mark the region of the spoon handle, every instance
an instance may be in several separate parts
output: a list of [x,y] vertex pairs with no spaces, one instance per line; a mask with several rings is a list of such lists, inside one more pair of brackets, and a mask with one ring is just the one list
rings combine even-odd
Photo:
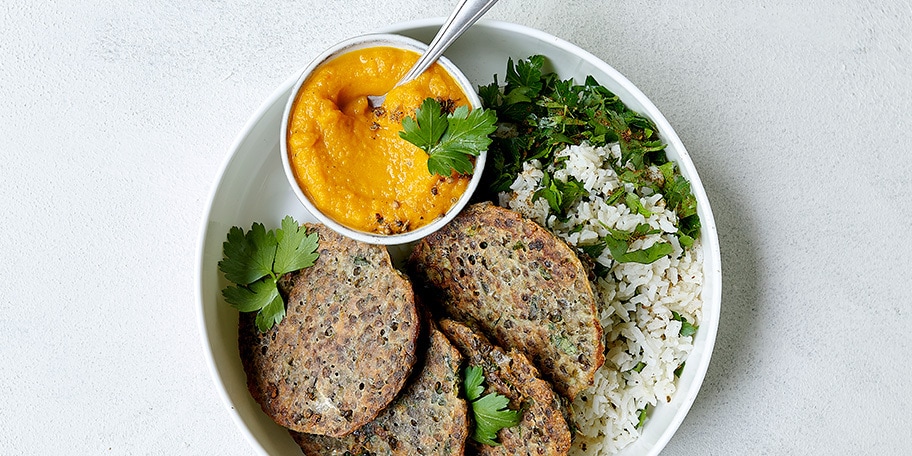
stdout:
[[399,82],[396,86],[409,82],[420,75],[443,54],[446,49],[497,2],[497,0],[460,0],[459,4],[446,21],[430,44],[427,50]]

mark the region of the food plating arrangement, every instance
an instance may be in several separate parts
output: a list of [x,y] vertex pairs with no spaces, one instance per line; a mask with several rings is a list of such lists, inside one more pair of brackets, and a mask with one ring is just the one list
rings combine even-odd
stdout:
[[[500,72],[474,84],[445,58],[406,83],[396,84],[420,57],[422,44],[373,34],[343,43],[312,62],[289,93],[278,137],[287,188],[306,209],[225,227],[218,242],[217,295],[210,309],[234,324],[235,366],[223,385],[242,379],[262,427],[262,415],[272,422],[269,437],[253,436],[264,449],[273,435],[307,454],[534,454],[565,455],[655,454],[673,433],[696,394],[709,357],[718,317],[717,243],[711,216],[689,159],[664,121],[634,108],[592,74],[561,76],[560,63],[545,53],[503,57]],[[637,447],[640,436],[651,426],[658,437]],[[701,357],[693,368],[689,358],[696,348]],[[386,94],[380,106],[367,97]]]

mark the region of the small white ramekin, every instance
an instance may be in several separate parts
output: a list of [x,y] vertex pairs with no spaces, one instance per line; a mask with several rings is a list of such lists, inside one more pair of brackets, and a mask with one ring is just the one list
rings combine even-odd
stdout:
[[[323,63],[348,52],[371,47],[386,46],[411,50],[421,54],[426,50],[427,45],[411,38],[394,34],[370,34],[356,37],[341,42],[326,50],[305,67],[293,88],[286,105],[282,121],[280,145],[284,170],[290,185],[298,199],[313,216],[333,230],[347,237],[372,244],[389,245],[407,244],[418,240],[436,231],[451,221],[469,201],[479,184],[486,161],[487,151],[483,152],[476,158],[472,177],[464,193],[445,215],[428,224],[411,231],[397,234],[386,235],[354,229],[342,224],[320,211],[307,196],[296,180],[289,157],[287,130],[294,102],[301,87],[311,73]],[[448,59],[441,57],[437,62],[453,77],[466,95],[471,109],[481,108],[481,101],[467,77]]]

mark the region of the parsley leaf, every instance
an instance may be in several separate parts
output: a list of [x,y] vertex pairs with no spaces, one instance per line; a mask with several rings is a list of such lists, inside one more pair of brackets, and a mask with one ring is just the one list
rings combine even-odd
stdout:
[[238,227],[232,227],[227,236],[227,241],[223,244],[224,258],[218,264],[220,269],[228,280],[241,285],[247,285],[271,273],[272,264],[274,255],[271,251],[276,245],[274,234],[267,232],[262,224],[254,223],[250,231],[245,234],[243,230]]
[[630,240],[641,236],[659,233],[647,224],[640,224],[630,232],[605,227],[610,233],[594,243],[576,246],[581,251],[587,254],[594,260],[598,258],[607,247],[612,258],[619,263],[625,263],[632,262],[646,264],[650,264],[674,251],[672,245],[667,242],[658,242],[649,247],[644,249],[628,251]]
[[230,286],[225,288],[222,293],[227,302],[242,312],[249,312],[258,311],[265,307],[277,298],[279,294],[274,280],[270,278],[265,278],[252,283],[248,286]]
[[403,129],[400,133],[400,137],[425,151],[429,156],[427,165],[430,173],[448,177],[453,173],[472,174],[473,164],[469,157],[477,156],[491,144],[490,134],[496,130],[496,115],[493,111],[480,108],[472,110],[465,106],[461,106],[449,114],[445,113],[440,102],[432,98],[426,98],[415,112],[415,118],[407,117],[402,120]]
[[428,170],[431,174],[437,174],[443,176],[449,176],[454,172],[460,174],[471,174],[474,165],[466,155],[454,150],[439,150],[430,155],[427,162]]
[[300,225],[290,216],[286,216],[281,223],[282,228],[276,231],[277,249],[275,256],[274,267],[275,272],[280,275],[312,266],[318,257],[316,251],[318,243],[318,237],[315,232],[308,235],[304,227]]
[[484,378],[482,368],[477,366],[468,366],[464,371],[464,385],[466,394],[475,422],[475,428],[472,438],[479,443],[494,446],[501,445],[496,440],[496,434],[501,429],[518,425],[520,420],[520,412],[508,409],[509,399],[499,394],[492,392],[482,397]]
[[514,89],[509,92],[510,102],[514,103],[521,102],[528,102],[538,96],[543,86],[541,79],[544,60],[544,56],[531,56],[528,60],[520,60],[514,65],[513,59],[508,59],[506,74],[506,82]]
[[400,137],[422,149],[429,153],[432,148],[439,143],[440,139],[446,131],[448,126],[446,116],[442,111],[441,105],[432,98],[427,98],[415,112],[415,118],[405,117],[402,121],[403,129],[400,133]]
[[507,408],[509,400],[505,397],[495,393],[491,393],[479,399],[472,403],[472,409],[476,424],[475,431],[472,438],[483,444],[494,446],[500,445],[496,440],[496,434],[500,429],[517,425],[519,421],[518,412]]
[[628,241],[616,238],[612,235],[608,235],[602,239],[611,254],[612,258],[619,263],[626,263],[631,262],[645,264],[650,264],[671,253],[674,250],[670,243],[666,242],[657,243],[645,249],[628,251]]
[[475,366],[467,366],[464,373],[465,378],[464,381],[464,385],[466,392],[466,397],[471,401],[478,399],[481,395],[484,389],[482,385],[484,380],[482,368]]
[[628,193],[625,199],[625,203],[628,207],[632,213],[643,215],[645,217],[649,217],[653,214],[645,208],[642,203],[639,197],[634,193]]
[[318,235],[314,232],[308,235],[305,228],[301,226],[290,216],[286,216],[281,222],[282,228],[268,232],[261,223],[254,223],[247,233],[237,226],[228,229],[227,241],[223,243],[224,258],[218,264],[226,279],[236,284],[222,289],[222,294],[226,302],[242,312],[257,312],[256,325],[261,332],[265,332],[283,320],[285,313],[285,304],[277,289],[277,280],[281,275],[313,265],[317,258]]
[[282,297],[277,297],[274,299],[260,310],[257,315],[255,321],[257,327],[261,332],[265,332],[272,328],[275,324],[279,324],[283,319],[285,315],[285,304],[281,298]]

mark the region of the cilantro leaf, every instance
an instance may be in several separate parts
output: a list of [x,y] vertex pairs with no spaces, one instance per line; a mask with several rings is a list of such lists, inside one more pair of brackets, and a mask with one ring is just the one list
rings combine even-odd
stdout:
[[645,249],[628,251],[629,243],[625,240],[618,239],[611,235],[603,237],[602,239],[611,254],[612,258],[619,263],[626,263],[631,262],[645,264],[650,264],[667,255],[673,251],[672,245],[667,242],[663,242],[657,243]]
[[519,412],[507,408],[509,402],[507,398],[501,395],[494,393],[490,393],[472,402],[472,410],[476,425],[473,435],[473,439],[483,444],[494,446],[500,445],[496,440],[496,434],[500,429],[514,426],[519,423]]
[[422,149],[429,154],[430,154],[433,147],[437,145],[448,128],[447,117],[442,111],[440,103],[431,98],[427,98],[415,112],[415,118],[405,117],[402,121],[403,129],[400,133],[400,137]]
[[258,311],[266,306],[274,300],[279,294],[274,280],[268,277],[257,281],[247,286],[229,286],[222,290],[223,297],[225,298],[226,302],[242,312],[249,312]]
[[477,442],[492,446],[501,445],[497,440],[497,432],[501,429],[518,425],[520,420],[520,412],[508,409],[509,401],[505,396],[492,392],[482,397],[484,377],[482,368],[477,366],[467,366],[464,371],[464,385],[466,394],[475,423],[475,428],[472,437]]
[[400,133],[400,137],[425,151],[429,155],[427,167],[430,173],[449,177],[452,173],[471,174],[474,166],[469,156],[477,156],[487,149],[491,142],[489,135],[496,130],[496,114],[492,111],[481,108],[470,110],[464,106],[455,109],[453,113],[448,114],[444,112],[440,103],[432,98],[426,98],[415,112],[415,118],[407,117],[403,119],[403,129]]
[[443,176],[448,176],[455,172],[459,174],[470,174],[473,168],[473,164],[466,155],[456,151],[442,150],[430,155],[427,162],[428,170],[431,174],[437,174]]
[[480,397],[484,389],[482,386],[484,380],[482,368],[475,366],[466,366],[464,375],[465,373],[464,385],[467,399],[474,401]]
[[239,227],[233,227],[229,230],[227,241],[223,244],[224,258],[218,264],[219,268],[225,275],[228,280],[241,285],[247,285],[271,273],[277,243],[274,235],[271,231],[267,232],[262,224],[254,223],[250,231],[245,234]]
[[486,111],[481,109],[469,111],[468,106],[459,106],[448,118],[449,126],[435,149],[451,150],[460,152],[467,155],[478,156],[480,152],[486,150],[492,141],[487,135],[495,131],[496,115],[491,111]]
[[292,217],[286,216],[281,223],[282,228],[276,231],[277,249],[275,256],[274,267],[275,273],[280,275],[312,266],[318,257],[316,251],[318,240],[316,232],[307,235],[305,228],[297,223]]
[[274,324],[279,324],[283,319],[286,313],[285,304],[282,298],[277,294],[274,299],[261,309],[258,313],[255,320],[256,325],[260,332],[265,332],[272,328]]
[[277,288],[277,280],[283,274],[308,267],[313,265],[317,258],[318,237],[316,233],[307,234],[305,229],[289,216],[282,219],[282,228],[267,231],[261,223],[254,223],[247,233],[237,226],[228,229],[227,241],[223,243],[224,258],[218,264],[226,279],[237,285],[223,288],[222,295],[227,303],[242,312],[257,312],[256,325],[261,332],[265,332],[283,320],[285,313],[285,304]]

